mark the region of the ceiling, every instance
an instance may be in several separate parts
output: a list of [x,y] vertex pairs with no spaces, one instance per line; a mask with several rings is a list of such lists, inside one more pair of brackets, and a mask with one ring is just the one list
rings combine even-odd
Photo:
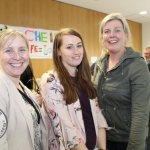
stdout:
[[[127,19],[135,22],[142,23],[142,24],[150,22],[150,0],[55,0],[57,1],[73,5],[89,9],[100,12],[108,14],[111,13],[115,12],[118,13],[122,13],[125,17]],[[147,14],[143,15],[140,15],[141,10],[142,11],[147,11]]]

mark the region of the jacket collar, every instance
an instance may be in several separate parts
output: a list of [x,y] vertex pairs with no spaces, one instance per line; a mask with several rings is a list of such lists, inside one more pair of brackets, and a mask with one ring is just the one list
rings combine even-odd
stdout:
[[46,129],[47,129],[47,126],[44,118],[45,118],[42,112],[41,111],[41,110],[38,104],[37,104],[34,96],[28,88],[24,85],[23,84],[20,80],[21,87],[22,86],[30,99],[32,100],[40,114],[41,118],[39,118],[43,120],[40,120],[44,122],[43,123]]

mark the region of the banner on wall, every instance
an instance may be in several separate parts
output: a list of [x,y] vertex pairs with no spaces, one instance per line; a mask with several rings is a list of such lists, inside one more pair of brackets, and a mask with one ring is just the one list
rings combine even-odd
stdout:
[[14,29],[18,30],[22,32],[27,36],[29,43],[29,50],[30,58],[52,58],[53,43],[55,35],[56,35],[57,31],[51,30],[38,29],[32,28],[19,27],[15,26],[4,25],[0,24],[0,29]]

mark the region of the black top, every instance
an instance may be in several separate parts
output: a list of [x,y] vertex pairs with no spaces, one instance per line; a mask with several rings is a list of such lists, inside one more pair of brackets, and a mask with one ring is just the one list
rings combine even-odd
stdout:
[[33,72],[30,66],[28,65],[26,69],[22,74],[20,78],[21,82],[27,87],[29,88],[27,89],[33,89],[33,79],[34,77]]
[[73,78],[72,76],[73,81],[77,88],[78,92],[78,96],[80,101],[82,112],[83,119],[85,128],[86,136],[86,145],[89,150],[93,150],[95,148],[96,142],[96,134],[93,118],[91,110],[90,101],[87,96],[86,92],[82,89],[77,86],[77,82],[76,78]]

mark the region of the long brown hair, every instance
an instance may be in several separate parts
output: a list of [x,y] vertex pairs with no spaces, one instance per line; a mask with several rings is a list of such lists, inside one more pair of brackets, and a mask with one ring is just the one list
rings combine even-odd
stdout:
[[96,91],[91,80],[91,73],[89,63],[87,57],[83,40],[80,34],[74,29],[70,28],[66,28],[61,30],[56,34],[54,41],[53,50],[53,57],[55,72],[56,70],[59,79],[64,89],[64,99],[66,102],[66,104],[70,104],[75,102],[76,100],[77,102],[78,97],[77,93],[78,93],[74,85],[71,77],[69,73],[65,67],[62,62],[61,57],[59,54],[59,51],[63,41],[63,36],[66,35],[72,35],[76,36],[80,38],[83,46],[83,50],[84,52],[82,62],[78,65],[77,70],[78,68],[77,77],[77,82],[78,86],[84,90],[86,92],[89,99],[92,99],[96,97]]

